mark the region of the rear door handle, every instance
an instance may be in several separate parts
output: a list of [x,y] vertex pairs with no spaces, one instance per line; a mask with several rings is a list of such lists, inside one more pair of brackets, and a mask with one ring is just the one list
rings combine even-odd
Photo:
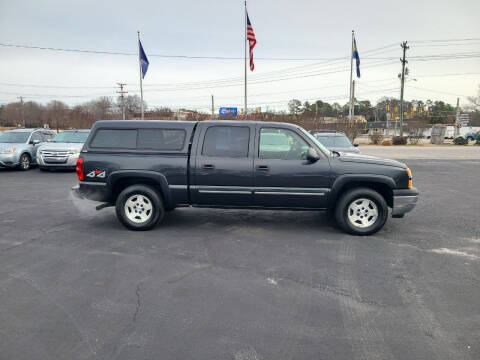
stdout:
[[269,166],[265,165],[257,165],[257,170],[262,171],[269,171]]
[[215,168],[213,164],[203,164],[202,167],[204,169],[213,169]]

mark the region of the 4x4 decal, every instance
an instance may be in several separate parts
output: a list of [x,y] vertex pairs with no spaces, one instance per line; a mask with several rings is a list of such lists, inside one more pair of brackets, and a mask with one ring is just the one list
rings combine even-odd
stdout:
[[95,170],[90,172],[85,176],[92,178],[96,178],[94,177],[101,178],[105,178],[106,174],[105,175],[105,171],[97,170]]

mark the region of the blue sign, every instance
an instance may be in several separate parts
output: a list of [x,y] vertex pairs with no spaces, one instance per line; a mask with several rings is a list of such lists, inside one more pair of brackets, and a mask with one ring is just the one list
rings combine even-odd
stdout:
[[222,116],[237,116],[237,108],[235,107],[220,107],[219,111],[219,115]]

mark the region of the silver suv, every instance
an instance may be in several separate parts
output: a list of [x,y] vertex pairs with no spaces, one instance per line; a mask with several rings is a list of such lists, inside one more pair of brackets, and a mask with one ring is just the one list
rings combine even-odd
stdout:
[[45,129],[13,129],[0,134],[0,168],[19,168],[22,170],[29,170],[32,164],[36,164],[37,158],[37,152],[40,144],[52,140],[56,134],[54,131]]
[[52,141],[41,145],[38,151],[37,161],[40,169],[42,170],[65,169],[75,169],[77,160],[84,143],[89,135],[90,130],[68,130],[58,133]]

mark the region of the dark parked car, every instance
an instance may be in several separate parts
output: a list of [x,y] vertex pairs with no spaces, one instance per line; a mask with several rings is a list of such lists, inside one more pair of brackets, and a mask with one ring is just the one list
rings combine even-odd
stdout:
[[77,161],[78,184],[73,190],[77,196],[103,202],[97,209],[115,205],[117,217],[128,228],[134,230],[148,230],[163,219],[165,212],[183,206],[262,209],[330,211],[340,226],[349,233],[363,235],[371,234],[381,229],[387,220],[389,206],[393,217],[401,217],[415,207],[418,192],[412,185],[411,171],[402,163],[368,156],[332,153],[304,129],[292,124],[242,121],[215,121],[193,122],[163,121],[99,121],[94,125]]
[[352,144],[348,138],[344,133],[338,132],[315,132],[314,135],[318,141],[319,141],[326,147],[331,151],[351,153],[360,153],[358,148],[358,144]]

